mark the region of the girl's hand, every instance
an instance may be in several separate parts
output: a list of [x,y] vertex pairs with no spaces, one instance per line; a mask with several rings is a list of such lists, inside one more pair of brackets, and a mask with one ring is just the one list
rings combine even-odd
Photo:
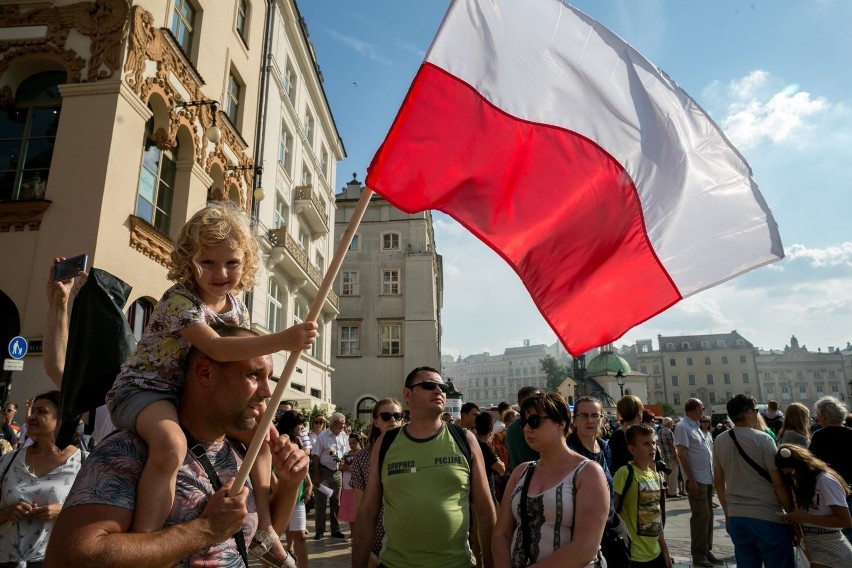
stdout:
[[33,508],[30,504],[24,501],[21,501],[15,505],[11,505],[1,510],[2,516],[8,521],[15,522],[19,522],[30,514]]
[[290,351],[307,350],[311,348],[318,335],[316,322],[305,322],[293,326],[281,332],[281,348]]
[[795,509],[785,515],[785,520],[789,523],[793,524],[803,522],[807,517],[807,513],[800,509]]

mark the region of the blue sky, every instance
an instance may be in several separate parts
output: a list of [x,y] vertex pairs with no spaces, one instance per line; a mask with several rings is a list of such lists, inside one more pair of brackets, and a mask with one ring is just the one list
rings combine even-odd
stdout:
[[[787,255],[784,260],[692,297],[628,332],[616,345],[662,335],[739,332],[761,348],[783,348],[793,334],[810,349],[844,346],[852,339],[852,218],[849,205],[852,180],[852,35],[847,30],[852,17],[852,2],[841,0],[777,0],[690,2],[639,0],[585,1],[572,4],[612,29],[678,82],[717,122],[749,162],[778,223]],[[301,0],[298,5],[307,22],[325,80],[325,88],[349,157],[338,165],[337,185],[342,187],[355,171],[360,181],[388,129],[445,13],[448,2],[433,0]],[[504,262],[447,216],[436,214],[436,248],[445,259],[442,351],[449,354],[498,353],[525,340],[551,344],[556,338],[534,306],[516,275]]]

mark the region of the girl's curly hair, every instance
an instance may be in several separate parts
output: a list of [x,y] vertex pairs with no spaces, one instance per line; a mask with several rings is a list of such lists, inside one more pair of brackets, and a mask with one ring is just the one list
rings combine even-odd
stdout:
[[168,278],[192,290],[196,290],[196,278],[201,275],[201,268],[197,261],[203,252],[227,239],[233,243],[234,247],[244,252],[243,265],[241,278],[234,291],[238,292],[252,287],[261,264],[259,247],[253,234],[248,216],[234,204],[229,202],[216,202],[198,211],[182,228],[172,253]]

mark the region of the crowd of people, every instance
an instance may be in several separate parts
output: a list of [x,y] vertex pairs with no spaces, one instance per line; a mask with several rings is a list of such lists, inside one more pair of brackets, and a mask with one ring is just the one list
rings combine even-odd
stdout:
[[[104,406],[89,413],[95,430],[80,430],[73,444],[59,448],[61,393],[56,389],[28,400],[20,423],[18,404],[6,401],[0,436],[0,567],[83,566],[247,566],[250,555],[273,567],[309,566],[307,517],[313,509],[317,540],[352,541],[352,568],[445,568],[545,566],[671,568],[673,562],[665,535],[667,500],[688,498],[692,566],[709,567],[723,563],[713,550],[714,509],[721,507],[739,566],[794,567],[796,554],[804,554],[813,567],[852,567],[850,500],[852,429],[846,426],[847,408],[833,396],[819,399],[813,411],[795,402],[784,411],[772,400],[762,414],[752,396],[737,395],[727,402],[727,418],[712,428],[701,399],[686,400],[683,417],[654,417],[633,394],[616,400],[617,423],[609,420],[602,400],[583,396],[570,405],[561,395],[526,386],[518,391],[516,404],[500,403],[495,414],[465,402],[457,419],[446,410],[448,386],[438,369],[419,366],[400,379],[400,391],[375,403],[366,432],[354,430],[344,414],[299,410],[293,400],[280,402],[272,431],[257,432],[271,392],[272,351],[309,349],[317,335],[315,322],[306,322],[277,333],[260,335],[248,328],[247,310],[237,294],[252,283],[259,267],[257,246],[245,215],[230,205],[213,204],[194,215],[179,234],[168,275],[176,283],[165,292],[136,348],[119,371]],[[46,373],[61,390],[72,303],[81,286],[99,284],[82,273],[70,280],[54,281],[52,267],[47,286],[48,311],[43,358]],[[254,436],[265,439],[243,491],[230,490]]]

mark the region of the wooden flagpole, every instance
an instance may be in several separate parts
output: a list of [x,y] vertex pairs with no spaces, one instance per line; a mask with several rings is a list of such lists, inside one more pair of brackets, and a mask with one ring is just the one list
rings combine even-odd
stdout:
[[[277,385],[269,400],[267,408],[260,421],[254,436],[230,491],[228,496],[235,497],[240,493],[256,460],[258,454],[265,437],[271,426],[279,404],[300,358],[301,350],[290,353]],[[352,215],[346,230],[342,236],[328,269],[307,316],[306,321],[316,322],[333,284],[373,194],[372,190],[365,187]]]

